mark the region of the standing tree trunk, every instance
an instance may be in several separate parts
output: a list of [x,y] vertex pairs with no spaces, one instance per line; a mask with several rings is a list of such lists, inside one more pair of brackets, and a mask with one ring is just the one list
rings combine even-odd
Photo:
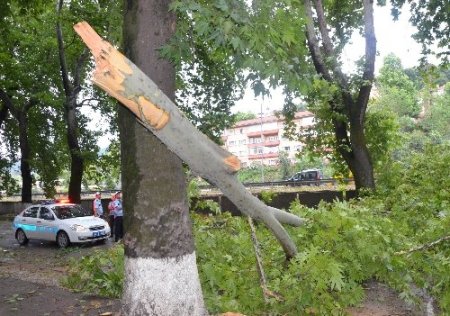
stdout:
[[71,160],[70,173],[70,177],[68,191],[69,198],[71,202],[76,203],[81,203],[81,187],[82,181],[84,160],[82,156],[81,150],[78,141],[78,124],[76,116],[76,111],[74,106],[71,102],[66,99],[65,106],[65,112],[67,127],[67,137],[68,145],[70,153]]
[[28,138],[28,120],[27,113],[19,110],[17,118],[19,123],[19,141],[21,156],[21,161],[20,165],[22,180],[22,203],[32,203],[32,180],[30,162],[30,148]]
[[[140,124],[129,110],[121,107],[119,111],[119,122],[122,162],[122,181],[125,216],[125,281],[123,299],[123,314],[128,315],[201,315],[206,314],[198,275],[191,223],[189,219],[186,182],[181,160],[174,154],[157,138]],[[155,81],[165,94],[174,100],[175,84],[175,72],[173,66],[159,58],[158,48],[166,42],[175,30],[176,16],[168,11],[170,1],[164,0],[134,1],[126,0],[125,5],[124,30],[124,49],[128,57]]]
[[[56,35],[58,44],[58,48],[61,76],[65,95],[64,108],[65,118],[67,126],[67,139],[71,161],[70,168],[69,192],[68,193],[70,201],[74,203],[81,203],[81,190],[84,160],[82,154],[79,143],[79,128],[76,110],[78,105],[77,100],[79,93],[81,89],[80,76],[82,66],[87,55],[87,50],[81,55],[77,62],[74,73],[70,76],[67,65],[61,23],[60,24],[62,6],[65,0],[57,0],[57,10],[58,20],[56,26]],[[69,77],[74,81],[71,83]]]
[[8,107],[5,105],[2,106],[0,103],[0,129],[3,123],[6,119],[8,114]]
[[363,0],[364,20],[364,32],[366,48],[365,52],[364,69],[360,85],[355,97],[352,96],[350,85],[339,64],[336,59],[336,54],[333,47],[323,5],[322,0],[304,0],[304,7],[307,19],[306,30],[307,43],[316,72],[329,83],[338,87],[340,96],[336,96],[336,100],[342,100],[342,104],[337,104],[335,100],[330,101],[330,108],[336,114],[333,118],[334,133],[337,143],[337,150],[346,162],[354,177],[357,191],[364,189],[374,190],[375,186],[372,163],[370,157],[364,132],[365,116],[374,77],[374,67],[376,52],[376,42],[373,17],[373,0]]
[[[37,103],[34,99],[29,101],[21,108],[14,106],[13,102],[6,92],[0,89],[0,100],[3,101],[4,107],[8,108],[13,117],[18,121],[19,129],[19,144],[21,156],[21,161],[20,165],[22,181],[22,203],[32,203],[32,180],[30,162],[31,157],[28,136],[28,111]],[[4,114],[6,118],[6,111],[3,110]]]

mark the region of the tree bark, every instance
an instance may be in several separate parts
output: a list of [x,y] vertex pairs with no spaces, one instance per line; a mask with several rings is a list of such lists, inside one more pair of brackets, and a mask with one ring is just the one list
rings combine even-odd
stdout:
[[[191,223],[189,217],[186,182],[181,160],[173,153],[156,137],[139,123],[131,112],[123,107],[119,109],[119,125],[121,144],[122,166],[122,181],[125,216],[125,282],[123,298],[123,314],[128,315],[206,315],[197,268]],[[169,0],[151,0],[149,1],[125,1],[124,32],[124,42],[125,54],[132,60],[161,87],[162,91],[173,100],[175,92],[175,70],[171,64],[159,58],[158,48],[168,40],[175,30],[176,15],[169,13]]]
[[74,203],[81,203],[81,189],[84,166],[84,161],[78,139],[78,122],[76,110],[77,108],[77,99],[80,89],[80,73],[83,61],[83,54],[80,58],[76,66],[73,76],[73,84],[70,82],[69,73],[66,60],[64,44],[61,24],[59,20],[61,17],[61,12],[64,1],[62,0],[57,0],[57,9],[58,21],[56,25],[56,35],[57,39],[61,77],[63,85],[65,99],[64,104],[65,114],[65,118],[67,126],[67,141],[71,158],[70,171],[70,175],[68,193],[69,200]]
[[20,110],[18,114],[19,130],[19,141],[21,156],[21,161],[20,165],[22,180],[22,191],[21,191],[23,203],[32,203],[32,180],[30,162],[30,148],[28,138],[28,120],[27,113]]
[[31,157],[28,136],[28,111],[37,103],[35,100],[31,100],[24,104],[22,108],[15,106],[9,96],[4,90],[0,89],[0,100],[2,100],[4,105],[10,112],[17,121],[19,126],[19,144],[21,155],[20,165],[22,181],[22,186],[21,197],[23,203],[32,203],[32,180],[30,162]]
[[6,105],[0,106],[0,129],[3,123],[6,119],[8,114],[8,107]]
[[322,45],[316,35],[311,0],[304,0],[304,6],[307,19],[306,28],[306,34],[308,45],[316,71],[324,79],[330,83],[335,83],[340,89],[340,93],[344,108],[332,101],[330,103],[331,110],[348,118],[345,123],[342,119],[333,118],[334,133],[337,144],[337,150],[347,164],[355,180],[355,186],[358,192],[364,189],[374,190],[375,186],[372,163],[370,157],[364,132],[365,115],[374,76],[374,66],[376,51],[376,43],[373,19],[373,0],[364,0],[364,12],[366,48],[364,70],[359,91],[355,101],[350,92],[348,81],[337,62],[330,38],[322,1],[318,0],[313,0],[317,18],[317,22]]

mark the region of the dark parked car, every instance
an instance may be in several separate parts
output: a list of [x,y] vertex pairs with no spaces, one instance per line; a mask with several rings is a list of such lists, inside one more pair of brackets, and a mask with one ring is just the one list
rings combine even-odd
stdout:
[[286,180],[290,182],[294,185],[319,185],[321,180],[323,179],[323,174],[321,170],[319,169],[306,169],[308,170],[303,170],[300,172],[298,172],[291,177]]

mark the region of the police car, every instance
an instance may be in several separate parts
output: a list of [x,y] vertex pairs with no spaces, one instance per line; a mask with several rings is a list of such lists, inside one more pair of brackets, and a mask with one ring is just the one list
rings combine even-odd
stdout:
[[14,218],[13,225],[15,236],[20,245],[25,245],[31,239],[55,241],[60,248],[64,248],[68,246],[72,243],[84,243],[98,241],[104,241],[109,237],[111,232],[108,223],[104,220],[94,216],[91,212],[84,209],[79,205],[70,203],[53,201],[48,201],[39,204],[33,205],[27,208]]

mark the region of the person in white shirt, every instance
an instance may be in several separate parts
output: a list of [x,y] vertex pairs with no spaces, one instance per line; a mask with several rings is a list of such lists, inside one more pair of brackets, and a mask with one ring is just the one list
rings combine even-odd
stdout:
[[102,193],[98,192],[95,194],[95,198],[93,202],[93,208],[94,216],[96,216],[102,218],[103,218],[103,207],[101,199],[101,194]]

